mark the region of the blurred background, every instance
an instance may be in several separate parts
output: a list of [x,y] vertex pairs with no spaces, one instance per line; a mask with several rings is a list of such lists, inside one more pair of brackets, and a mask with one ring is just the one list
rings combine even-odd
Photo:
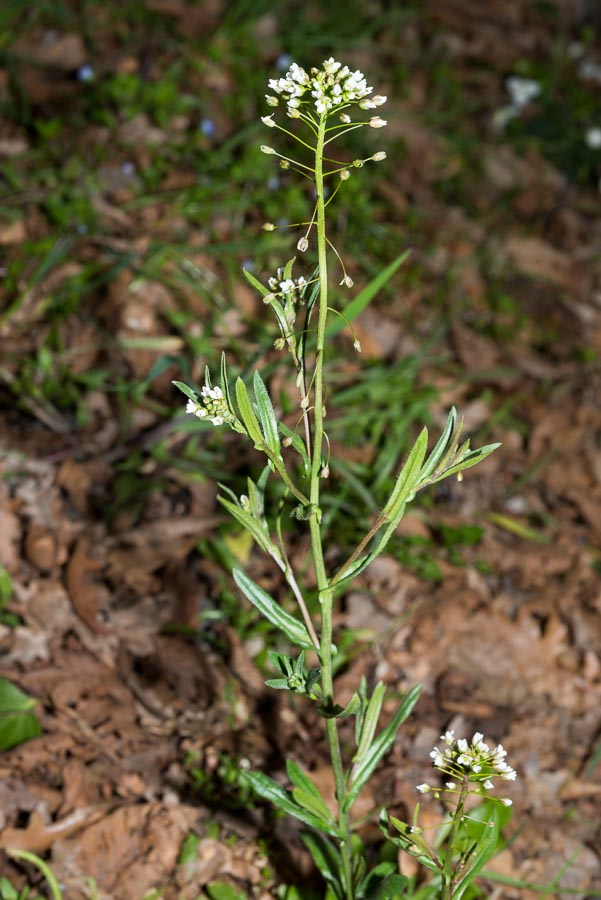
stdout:
[[[5,1],[0,12],[0,710],[0,848],[20,846],[47,857],[72,898],[92,897],[85,879],[95,878],[101,898],[308,898],[322,896],[293,823],[280,821],[243,791],[236,774],[247,763],[284,780],[283,759],[291,753],[327,785],[326,757],[311,710],[265,691],[271,631],[238,596],[226,572],[236,560],[287,602],[279,577],[219,510],[216,480],[240,494],[259,461],[236,437],[188,417],[172,379],[202,385],[205,364],[216,370],[223,349],[233,377],[260,367],[282,414],[296,420],[290,381],[273,346],[278,329],[241,273],[246,268],[263,282],[293,255],[299,234],[286,226],[307,218],[311,189],[258,150],[281,139],[262,125],[267,84],[295,61],[307,68],[331,56],[364,72],[375,93],[387,94],[387,129],[348,136],[348,160],[386,150],[387,161],[355,171],[331,207],[331,233],[358,290],[406,249],[408,259],[354,324],[362,354],[343,330],[333,342],[329,364],[328,428],[333,451],[331,490],[324,509],[332,563],[354,545],[387,495],[403,455],[422,422],[435,434],[455,404],[475,445],[502,440],[503,448],[464,479],[421,497],[402,524],[400,538],[343,599],[338,620],[341,692],[364,674],[400,691],[422,681],[424,697],[366,800],[364,812],[387,799],[394,814],[412,814],[416,785],[428,775],[427,754],[444,729],[479,730],[505,745],[519,774],[507,836],[516,836],[494,864],[505,882],[483,882],[481,897],[535,897],[519,883],[560,881],[582,899],[599,891],[601,516],[601,8],[595,0],[422,0],[331,3],[230,0]],[[19,891],[39,877],[1,855],[0,872]],[[287,536],[297,562],[307,553],[306,537],[292,532]],[[363,834],[375,859],[382,850],[376,828]],[[338,287],[334,271],[334,303],[344,305],[354,293]]]

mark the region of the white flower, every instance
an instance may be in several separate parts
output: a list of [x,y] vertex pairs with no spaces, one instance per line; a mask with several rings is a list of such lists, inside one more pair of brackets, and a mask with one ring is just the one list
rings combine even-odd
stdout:
[[376,161],[381,161],[385,159],[386,159],[387,155],[385,151],[377,151],[371,158],[371,160]]
[[271,106],[276,108],[279,104],[279,100],[275,97],[271,95],[265,95],[266,102]]
[[297,243],[297,249],[301,252],[305,252],[308,248],[308,242],[307,238],[303,236],[304,237],[301,237]]
[[535,80],[523,78],[519,76],[510,76],[506,81],[506,88],[510,96],[513,105],[520,109],[525,107],[534,99],[540,95],[542,89],[540,84]]
[[446,782],[446,786],[448,788],[446,789],[453,790],[457,787],[456,786],[455,782],[449,781],[450,782]]
[[261,119],[262,123],[271,128],[276,126],[276,124],[273,118],[273,114],[268,116],[261,117]]
[[377,116],[378,117],[372,117],[369,121],[369,126],[372,128],[381,128],[387,126],[387,120],[383,120],[381,117]]
[[484,789],[489,790],[493,788],[493,782],[489,779],[487,779],[482,785]]
[[350,124],[351,122],[351,118],[348,114],[344,113],[340,114],[340,119],[341,123],[346,124]]
[[261,152],[262,152],[269,155],[274,154],[276,154],[277,151],[271,147],[266,145],[261,145],[260,148]]
[[426,783],[422,783],[422,784],[416,786],[416,790],[421,793],[426,793],[430,791],[431,791],[431,787]]
[[340,284],[345,286],[349,288],[353,287],[354,283],[350,276],[346,275],[345,275]]
[[[269,80],[269,88],[276,94],[280,94],[286,103],[288,115],[297,118],[301,104],[312,104],[319,115],[324,115],[340,106],[355,103],[363,104],[374,89],[366,84],[365,76],[359,70],[353,71],[331,57],[322,63],[321,69],[312,68],[310,73],[293,62],[283,78]],[[374,108],[386,100],[380,96],[369,101],[369,105],[362,108]],[[347,125],[351,118],[343,114],[347,117],[341,120]],[[269,104],[274,105],[271,95],[267,95]]]
[[586,131],[585,136],[585,141],[588,147],[592,149],[601,149],[601,127],[591,127]]
[[508,798],[501,798],[500,802],[505,806],[508,807],[512,806],[513,804],[512,800]]

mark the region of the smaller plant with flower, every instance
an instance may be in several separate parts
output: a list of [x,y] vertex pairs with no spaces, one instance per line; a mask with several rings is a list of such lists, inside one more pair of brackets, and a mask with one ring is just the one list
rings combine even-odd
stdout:
[[[497,849],[502,818],[500,809],[512,806],[512,800],[507,797],[498,798],[490,793],[495,787],[494,780],[515,781],[517,773],[506,761],[507,752],[501,743],[492,748],[484,741],[483,733],[476,732],[470,741],[464,738],[456,739],[454,731],[448,731],[440,737],[445,746],[441,751],[437,745],[430,753],[433,768],[443,775],[443,786],[424,783],[417,785],[416,790],[423,795],[431,794],[446,806],[446,818],[435,828],[441,830],[443,840],[438,848],[426,841],[419,823],[419,803],[415,809],[412,826],[382,812],[380,820],[381,828],[388,839],[414,857],[436,875],[433,887],[439,887],[441,900],[456,900],[461,897]],[[468,799],[473,797],[478,806],[474,809],[468,810]],[[387,829],[390,822],[399,835],[390,836]]]

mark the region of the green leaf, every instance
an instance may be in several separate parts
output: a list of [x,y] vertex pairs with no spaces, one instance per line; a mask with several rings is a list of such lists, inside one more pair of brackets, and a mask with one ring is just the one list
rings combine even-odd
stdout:
[[201,842],[201,837],[192,832],[190,832],[186,837],[181,847],[178,857],[177,864],[182,865],[195,862],[198,857],[198,847]]
[[12,595],[13,591],[12,579],[8,571],[4,567],[0,565],[0,612],[9,601]]
[[434,484],[446,477],[469,468],[479,463],[501,446],[501,443],[494,443],[480,448],[469,451],[460,462],[451,466],[447,469],[438,477],[429,481],[429,484]]
[[239,376],[236,381],[236,398],[243,423],[247,430],[256,447],[260,449],[264,443],[263,436],[260,429],[258,420],[252,406],[246,386],[242,379]]
[[418,685],[414,687],[407,693],[391,721],[380,733],[373,742],[361,760],[355,764],[351,773],[351,781],[345,803],[345,811],[349,810],[365,784],[383,757],[387,753],[394,741],[400,725],[406,720],[416,703],[422,688]]
[[375,867],[362,881],[358,889],[359,896],[368,900],[397,900],[404,896],[404,891],[409,885],[409,879],[396,873],[396,864],[389,862],[384,862]]
[[175,380],[171,382],[183,393],[190,399],[196,403],[200,402],[198,393],[184,383]]
[[246,900],[247,895],[244,893],[227,884],[218,882],[213,882],[206,886],[205,889],[207,896],[212,900]]
[[378,274],[369,284],[365,286],[341,312],[344,318],[337,317],[330,322],[326,329],[326,338],[331,338],[340,332],[349,323],[355,320],[390,279],[401,265],[406,261],[410,254],[411,250],[406,250]]
[[265,442],[269,448],[276,457],[281,457],[281,452],[277,418],[267,389],[258,371],[255,370],[253,378],[253,384],[258,414]]
[[[388,841],[394,845],[401,848],[412,855],[425,867],[438,874],[442,871],[443,867],[434,852],[420,834],[411,832],[410,826],[394,817],[388,815],[384,808],[380,813],[379,824],[380,829]],[[388,825],[389,821],[399,833],[398,837],[388,833]]]
[[235,582],[247,598],[259,611],[266,618],[288,637],[291,642],[305,649],[318,650],[313,644],[306,628],[301,622],[281,608],[271,597],[241,570],[235,569],[232,574]]
[[[332,814],[320,793],[317,787],[303,770],[293,761],[288,759],[286,765],[288,775],[292,783],[295,787],[293,794],[294,799],[302,806],[308,809],[327,821],[333,822]],[[297,795],[298,791],[303,796],[303,802]],[[311,805],[306,805],[308,801]]]
[[420,473],[420,482],[426,480],[433,472],[446,451],[454,435],[457,422],[457,415],[456,408],[452,407],[448,415],[447,422],[443,431],[438,441],[422,469]]
[[255,276],[246,269],[243,268],[243,273],[247,280],[262,296],[266,296],[270,291],[263,285],[258,280]]
[[336,714],[336,718],[346,718],[357,714],[361,707],[361,700],[358,694],[355,692],[342,710]]
[[400,472],[390,497],[384,508],[383,513],[389,521],[396,521],[397,525],[403,513],[405,504],[412,498],[419,476],[427,448],[428,430],[424,427],[421,432]]
[[265,685],[273,689],[280,690],[290,690],[288,679],[282,678],[278,678],[276,679],[271,679],[264,681]]
[[352,761],[356,763],[361,761],[371,745],[376,729],[385,695],[386,688],[384,682],[379,682],[375,687],[365,711],[360,739],[358,745],[357,751]]
[[308,825],[339,839],[340,835],[336,826],[330,822],[319,817],[297,805],[291,798],[289,794],[285,791],[274,781],[262,773],[258,772],[243,772],[240,777],[241,781],[249,785],[262,798],[272,803],[284,813],[294,816]]
[[218,496],[218,502],[229,511],[232,516],[250,533],[258,545],[269,555],[274,559],[281,560],[279,548],[272,542],[269,535],[265,531],[263,526],[248,512],[236,503],[230,501],[221,496]]
[[316,867],[326,882],[334,892],[335,896],[343,900],[345,893],[341,884],[341,862],[339,852],[329,839],[322,835],[303,831],[300,836],[308,849]]
[[7,750],[41,734],[42,730],[36,715],[33,711],[37,705],[37,701],[29,697],[7,680],[0,678],[0,750]]
[[477,851],[468,864],[468,870],[456,887],[453,895],[454,899],[459,900],[474,879],[493,855],[497,849],[500,827],[500,815],[498,806],[493,802],[490,806],[490,813],[488,820],[493,824],[489,826],[483,822],[483,832],[478,841]]

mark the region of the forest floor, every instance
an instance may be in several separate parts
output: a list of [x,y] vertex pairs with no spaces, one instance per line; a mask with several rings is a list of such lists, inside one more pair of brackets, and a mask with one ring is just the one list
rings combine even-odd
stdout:
[[[502,448],[459,482],[422,498],[401,523],[399,538],[342,599],[335,626],[346,659],[337,683],[344,698],[362,677],[383,679],[394,693],[422,683],[422,698],[362,800],[362,813],[387,803],[395,814],[412,815],[417,785],[429,777],[429,752],[446,728],[503,743],[519,778],[508,790],[514,805],[504,848],[488,868],[506,879],[551,886],[545,896],[585,898],[601,891],[601,77],[600,31],[576,18],[582,4],[447,0],[332,4],[161,0],[128,4],[62,1],[3,10],[0,81],[0,259],[4,276],[0,291],[0,675],[38,703],[10,720],[0,761],[0,848],[24,848],[47,859],[70,900],[89,897],[94,878],[100,900],[323,897],[295,826],[253,799],[237,780],[240,760],[286,784],[284,760],[291,755],[328,791],[327,752],[313,707],[267,689],[265,650],[273,636],[238,594],[228,573],[232,560],[243,560],[257,582],[285,597],[278,575],[226,519],[216,500],[218,480],[238,489],[258,460],[228,435],[185,416],[173,379],[201,384],[205,362],[215,367],[222,349],[242,375],[258,363],[283,407],[289,396],[263,303],[242,277],[243,265],[263,280],[294,253],[290,231],[262,232],[262,222],[303,219],[309,197],[262,153],[265,85],[293,60],[310,67],[331,55],[365,72],[376,92],[388,95],[386,129],[358,140],[388,153],[386,162],[352,176],[331,225],[350,274],[359,288],[407,247],[411,257],[355,324],[362,355],[342,332],[330,355],[332,470],[328,516],[332,560],[349,548],[376,509],[422,418],[435,436],[455,404],[475,445],[501,440]],[[0,874],[17,889],[45,890],[36,871],[0,853]],[[505,900],[540,897],[542,891],[482,879],[482,896]],[[308,549],[303,529],[286,537],[297,561]],[[435,800],[422,799],[422,821],[433,824],[442,813]],[[368,823],[361,834],[375,856],[382,836]],[[41,733],[20,743],[35,719]]]

